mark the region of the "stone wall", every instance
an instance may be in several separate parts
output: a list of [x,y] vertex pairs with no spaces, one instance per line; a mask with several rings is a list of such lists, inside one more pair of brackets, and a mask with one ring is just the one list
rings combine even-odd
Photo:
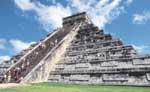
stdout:
[[102,31],[104,30],[99,30],[97,27],[92,24],[87,24],[83,26],[82,26],[78,32],[78,33],[75,38],[71,43],[71,44],[67,49],[66,53],[64,54],[62,59],[58,62],[56,67],[54,71],[51,72],[48,81],[51,82],[62,82],[69,83],[90,84],[95,84],[114,85],[128,85],[145,86],[149,86],[150,84],[150,80],[149,82],[150,76],[150,56],[139,56],[135,49],[131,46],[124,46],[122,42],[118,39],[113,38],[110,34],[106,34]]
[[146,86],[150,86],[150,55],[140,56],[135,49],[131,46],[125,46],[122,41],[111,36],[111,34],[105,34],[103,30],[99,30],[99,28],[94,25],[84,11],[83,13],[82,13],[67,17],[63,19],[63,27],[56,30],[52,33],[48,34],[45,38],[36,43],[31,45],[28,49],[24,50],[17,55],[11,58],[10,62],[6,61],[0,64],[0,82],[4,83],[11,82],[23,83],[42,82],[46,81],[53,82],[75,83],[82,84],[92,84],[115,85],[125,85]]
[[62,55],[66,52],[66,48],[68,47],[70,42],[72,41],[78,30],[79,26],[81,26],[81,23],[78,23],[80,24],[74,26],[66,36],[55,46],[56,47],[52,49],[40,62],[35,68],[31,70],[29,74],[20,82],[23,83],[27,83],[40,82],[47,81],[49,74],[54,68],[55,70],[55,66],[57,62],[61,59]]

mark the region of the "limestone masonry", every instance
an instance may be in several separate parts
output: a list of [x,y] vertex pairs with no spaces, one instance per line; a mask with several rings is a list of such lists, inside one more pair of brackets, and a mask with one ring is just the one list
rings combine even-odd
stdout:
[[105,34],[103,30],[99,30],[97,26],[95,26],[85,12],[64,18],[63,19],[63,28],[58,28],[51,33],[49,33],[46,37],[35,44],[32,44],[28,49],[24,50],[20,53],[12,58],[8,61],[4,61],[0,66],[0,82],[3,83],[13,82],[14,83],[23,83],[42,82],[46,81],[51,82],[78,83],[79,84],[94,84],[117,85],[125,85],[146,86],[150,86],[150,56],[148,55],[140,56],[132,46],[127,46],[123,45],[122,41],[111,36],[111,34]]

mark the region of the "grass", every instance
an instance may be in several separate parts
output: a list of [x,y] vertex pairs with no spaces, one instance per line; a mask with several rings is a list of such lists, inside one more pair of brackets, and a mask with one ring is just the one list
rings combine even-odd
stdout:
[[31,86],[18,87],[14,88],[0,88],[0,92],[150,92],[150,87],[135,87],[119,86],[109,86],[93,85],[79,85],[71,84],[55,83],[40,83],[36,84],[32,84]]

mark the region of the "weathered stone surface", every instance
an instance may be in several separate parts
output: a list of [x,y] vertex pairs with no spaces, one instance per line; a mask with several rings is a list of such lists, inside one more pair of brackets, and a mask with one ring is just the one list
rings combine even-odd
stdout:
[[[88,23],[81,27],[81,28],[75,38],[71,43],[63,57],[58,63],[54,71],[51,72],[49,77],[49,81],[52,82],[59,82],[76,83],[99,84],[103,84],[122,85],[150,85],[150,57],[148,56],[139,56],[135,49],[131,46],[124,46],[122,42],[120,40],[116,39],[109,34],[105,34],[103,30],[99,30],[97,27],[90,23]],[[56,78],[58,79],[57,80],[53,80],[57,77],[55,75],[60,76]],[[66,20],[72,20],[67,18],[66,18]],[[73,18],[74,16],[70,17],[68,18]]]
[[103,30],[99,30],[91,21],[84,11],[83,13],[82,13],[67,17],[63,19],[63,27],[58,29],[51,33],[47,35],[47,37],[32,45],[27,49],[22,51],[21,53],[13,57],[12,57],[10,61],[6,61],[0,64],[0,78],[1,82],[19,82],[23,83],[40,82],[46,81],[53,82],[77,83],[84,84],[95,84],[118,85],[127,85],[146,86],[150,86],[150,56],[148,55],[143,56],[139,56],[135,49],[131,46],[125,46],[122,41],[111,36],[111,34],[105,34]]

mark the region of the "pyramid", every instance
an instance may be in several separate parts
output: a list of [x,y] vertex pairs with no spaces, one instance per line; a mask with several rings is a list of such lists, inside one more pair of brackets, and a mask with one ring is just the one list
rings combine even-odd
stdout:
[[121,40],[115,38],[110,34],[105,34],[103,30],[99,30],[99,28],[92,23],[86,12],[82,12],[65,18],[63,18],[63,28],[58,28],[51,33],[49,33],[46,37],[35,44],[32,44],[28,49],[24,50],[16,56],[12,57],[10,61],[4,61],[0,66],[0,79],[1,83],[6,83],[10,82],[21,83],[44,82],[46,81],[51,82],[61,82],[65,83],[84,84],[91,84],[114,85],[125,85],[146,86],[150,86],[150,56],[146,55],[140,56],[137,52],[131,45],[125,46]]

